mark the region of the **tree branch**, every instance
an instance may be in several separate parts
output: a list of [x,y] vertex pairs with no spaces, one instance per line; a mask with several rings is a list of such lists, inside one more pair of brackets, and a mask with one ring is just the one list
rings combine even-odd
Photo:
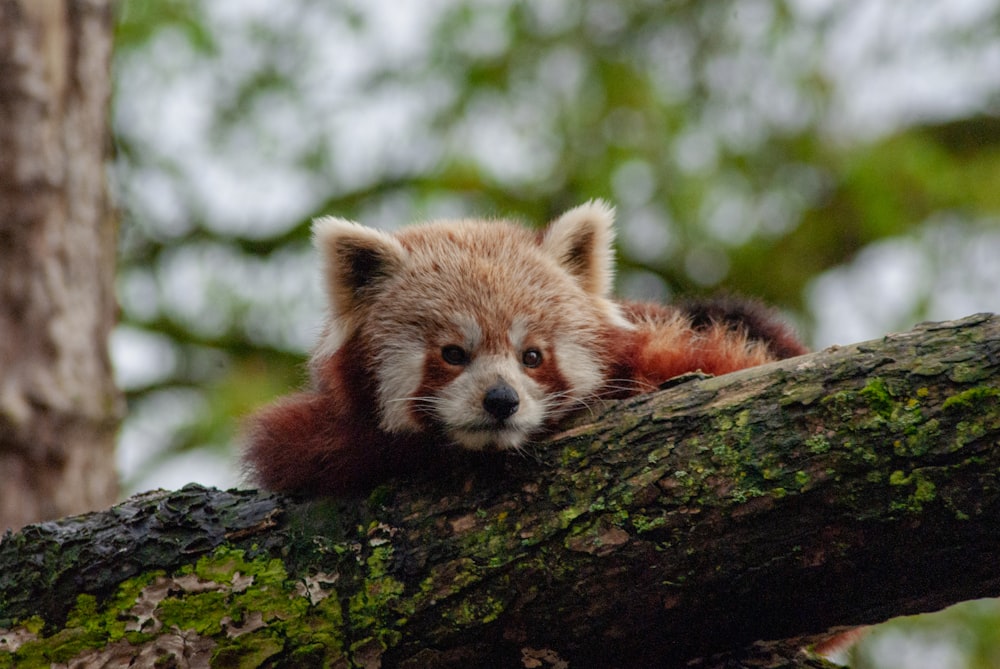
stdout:
[[820,666],[820,661],[796,651],[811,636],[834,626],[877,622],[892,616],[937,609],[959,600],[1000,594],[999,535],[1000,472],[1000,317],[979,315],[716,378],[686,381],[661,392],[607,405],[525,456],[489,461],[452,453],[448,469],[382,487],[363,502],[299,501],[246,491],[221,492],[194,487],[136,497],[107,512],[33,526],[0,542],[0,667],[4,667],[4,648],[49,661],[116,657],[212,657],[217,664],[268,658],[277,667],[324,661],[336,666],[450,667],[455,666],[750,666],[766,656],[771,666]]

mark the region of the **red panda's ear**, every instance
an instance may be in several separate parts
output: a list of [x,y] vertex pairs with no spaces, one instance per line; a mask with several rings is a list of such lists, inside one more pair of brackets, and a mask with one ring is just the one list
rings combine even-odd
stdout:
[[541,244],[542,248],[573,276],[585,291],[593,295],[607,296],[611,291],[614,269],[613,245],[614,235],[614,208],[602,200],[595,199],[564,213],[546,228]]
[[368,297],[377,292],[382,282],[397,273],[402,266],[406,252],[396,238],[391,235],[344,219],[332,217],[323,217],[315,220],[312,227],[313,243],[322,255],[325,284],[334,318],[347,319]]

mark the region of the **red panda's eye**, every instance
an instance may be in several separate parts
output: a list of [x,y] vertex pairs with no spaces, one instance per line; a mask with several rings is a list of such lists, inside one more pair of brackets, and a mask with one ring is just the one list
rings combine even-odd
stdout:
[[527,367],[531,368],[538,367],[542,361],[542,353],[537,349],[532,348],[524,351],[522,355],[522,363]]
[[442,359],[447,363],[451,365],[465,365],[470,361],[467,353],[462,347],[455,345],[443,346],[441,353]]

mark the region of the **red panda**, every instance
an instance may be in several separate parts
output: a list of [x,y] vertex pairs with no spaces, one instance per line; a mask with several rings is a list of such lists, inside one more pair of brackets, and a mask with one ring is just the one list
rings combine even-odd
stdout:
[[449,442],[472,451],[518,449],[554,428],[561,419],[603,398],[618,398],[654,390],[671,377],[698,370],[716,375],[807,352],[789,330],[758,304],[733,300],[689,303],[675,306],[613,301],[610,297],[613,274],[613,208],[598,199],[566,212],[540,233],[507,221],[447,220],[406,227],[392,235],[332,216],[316,219],[313,240],[321,256],[330,314],[310,361],[311,386],[251,416],[245,458],[253,477],[262,487],[279,492],[344,495],[362,492],[392,475],[418,465],[422,455]]

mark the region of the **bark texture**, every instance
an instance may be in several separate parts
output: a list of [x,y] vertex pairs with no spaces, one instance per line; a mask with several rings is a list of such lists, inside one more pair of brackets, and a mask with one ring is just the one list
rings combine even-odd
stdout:
[[249,491],[217,491],[194,487],[139,496],[105,512],[32,526],[0,542],[0,666],[147,661],[179,666],[544,667],[821,667],[824,661],[800,650],[827,629],[933,610],[963,599],[1000,595],[1000,533],[995,522],[1000,512],[1000,317],[981,315],[715,378],[689,380],[654,394],[605,406],[526,456],[481,462],[457,453],[449,470],[387,485],[360,501],[300,501]]
[[116,498],[116,476],[113,463],[114,438],[121,411],[121,399],[114,385],[106,344],[115,315],[113,281],[116,227],[110,211],[104,171],[109,139],[107,125],[113,19],[110,0],[0,0],[0,529],[106,506]]

